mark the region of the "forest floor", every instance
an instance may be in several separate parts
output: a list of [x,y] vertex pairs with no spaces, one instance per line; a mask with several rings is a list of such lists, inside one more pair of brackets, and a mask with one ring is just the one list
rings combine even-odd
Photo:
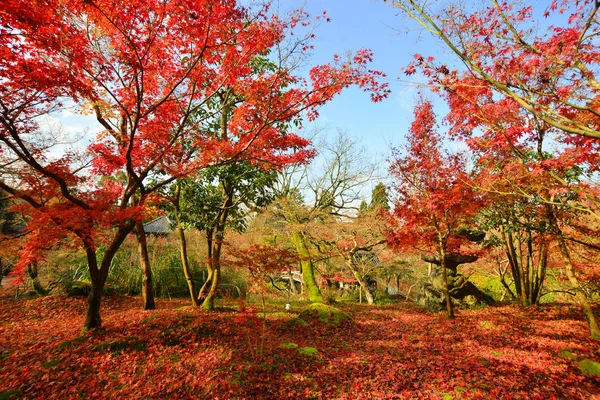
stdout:
[[431,314],[408,302],[376,306],[349,304],[336,305],[352,318],[347,321],[322,320],[298,317],[308,303],[292,302],[290,311],[284,311],[284,303],[269,301],[266,306],[240,307],[233,303],[217,312],[207,313],[191,308],[186,300],[159,300],[155,311],[140,311],[141,300],[135,297],[109,296],[102,302],[103,330],[80,335],[86,304],[85,299],[56,295],[28,300],[0,297],[0,398],[83,399],[191,398],[198,399],[384,399],[399,398],[452,399],[600,399],[600,378],[589,374],[600,361],[600,342],[590,339],[582,314],[572,305],[551,305],[538,308],[494,307],[473,311],[459,311],[456,320],[446,320],[442,314]]

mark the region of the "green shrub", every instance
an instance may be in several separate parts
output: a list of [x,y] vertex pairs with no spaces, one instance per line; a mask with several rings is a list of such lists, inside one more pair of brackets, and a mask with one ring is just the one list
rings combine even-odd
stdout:
[[[505,289],[501,282],[500,278],[495,276],[491,276],[479,274],[471,274],[468,279],[480,290],[484,293],[492,297],[496,301],[500,301],[502,297],[505,292]],[[505,298],[510,296],[506,295]]]
[[[188,284],[183,272],[178,243],[175,238],[163,237],[148,237],[148,248],[153,278],[154,296],[166,298],[177,297],[185,297],[189,296]],[[107,281],[107,285],[120,293],[128,295],[140,295],[142,286],[142,273],[139,263],[136,239],[130,236],[119,250],[113,260]],[[201,287],[205,280],[205,268],[200,266],[197,257],[192,256],[188,258],[192,268],[192,276],[197,288]]]

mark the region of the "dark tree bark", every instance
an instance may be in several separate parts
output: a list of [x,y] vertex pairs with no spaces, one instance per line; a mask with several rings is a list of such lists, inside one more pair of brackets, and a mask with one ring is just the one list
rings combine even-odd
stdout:
[[121,226],[105,252],[100,265],[99,266],[94,243],[88,236],[81,235],[86,253],[92,286],[88,299],[88,306],[83,327],[83,331],[93,330],[101,327],[102,323],[100,312],[100,307],[104,288],[111,263],[117,251],[127,236],[133,229],[135,224],[130,221]]
[[38,268],[36,264],[30,264],[27,268],[28,275],[32,281],[32,287],[37,294],[43,296],[48,295],[50,291],[43,286],[39,278],[38,273]]
[[153,278],[147,244],[146,236],[142,222],[137,222],[135,225],[136,236],[138,243],[138,252],[141,270],[142,272],[142,290],[143,310],[151,310],[156,309],[153,287]]

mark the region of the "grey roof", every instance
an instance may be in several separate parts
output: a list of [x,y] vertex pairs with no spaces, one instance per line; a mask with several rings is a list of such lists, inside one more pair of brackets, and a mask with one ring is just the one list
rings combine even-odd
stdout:
[[172,232],[171,227],[170,229],[171,222],[167,216],[165,215],[159,217],[148,223],[144,224],[144,231],[147,233],[162,234],[166,234]]

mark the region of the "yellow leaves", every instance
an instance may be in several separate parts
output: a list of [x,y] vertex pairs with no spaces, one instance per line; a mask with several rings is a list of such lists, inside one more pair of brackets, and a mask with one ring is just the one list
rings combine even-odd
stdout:
[[81,107],[80,114],[88,116],[96,114],[97,111],[99,111],[103,118],[107,119],[112,118],[116,118],[117,116],[111,104],[103,100],[96,101],[91,101],[87,102]]

